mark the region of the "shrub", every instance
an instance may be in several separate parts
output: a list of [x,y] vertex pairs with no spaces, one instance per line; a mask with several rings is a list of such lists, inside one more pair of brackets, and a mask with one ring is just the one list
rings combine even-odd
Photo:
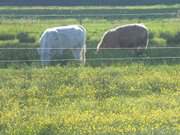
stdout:
[[180,42],[180,32],[178,32],[175,34],[174,34],[167,32],[162,32],[161,34],[160,32],[160,37],[161,37],[167,40],[167,44],[179,44]]
[[35,37],[29,35],[29,34],[25,32],[21,32],[19,33],[18,33],[16,38],[20,41],[18,42],[24,43],[28,43],[26,42],[30,43],[34,43],[35,41]]
[[[23,63],[27,64],[31,64],[34,62],[29,60],[39,60],[39,57],[36,49],[38,45],[38,44],[31,43],[30,46],[27,47],[26,43],[22,44],[24,43],[13,42],[15,43],[11,43],[1,44],[0,48],[14,48],[12,49],[0,49],[0,58],[1,64],[0,62],[0,67],[5,67],[12,64],[18,64],[16,65],[25,64]],[[27,49],[17,49],[19,48],[27,48]],[[34,49],[28,49],[29,48],[28,47],[32,48],[36,48]],[[22,62],[18,62],[19,61],[23,61]],[[14,61],[18,61],[16,62]]]
[[177,32],[175,36],[174,37],[174,42],[175,44],[179,44],[180,42],[180,32]]
[[167,43],[166,39],[162,38],[157,37],[153,38],[151,41],[150,39],[150,44],[153,46],[166,46],[167,44]]
[[149,34],[149,39],[153,39],[155,34],[154,33],[150,31]]
[[15,35],[11,34],[0,34],[0,40],[14,40],[15,39]]
[[160,37],[166,39],[167,43],[169,44],[170,43],[174,43],[174,37],[173,33],[167,32],[161,32],[160,35]]

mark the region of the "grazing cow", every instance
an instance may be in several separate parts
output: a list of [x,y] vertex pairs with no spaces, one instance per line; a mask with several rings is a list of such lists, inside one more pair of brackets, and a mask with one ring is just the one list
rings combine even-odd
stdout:
[[58,54],[62,55],[64,50],[66,49],[70,49],[75,59],[79,60],[83,63],[85,64],[86,43],[86,31],[84,27],[79,25],[68,25],[70,26],[65,26],[50,28],[44,31],[40,38],[40,48],[38,48],[38,52],[40,56],[41,62],[42,65],[46,65],[50,64],[52,58],[57,54]]
[[143,50],[143,49],[147,48],[149,39],[149,36],[147,27],[142,24],[128,24],[130,25],[126,25],[115,28],[110,30],[106,32],[105,33],[97,47],[97,52],[102,48],[127,48],[133,49],[138,51],[136,52],[142,52]]

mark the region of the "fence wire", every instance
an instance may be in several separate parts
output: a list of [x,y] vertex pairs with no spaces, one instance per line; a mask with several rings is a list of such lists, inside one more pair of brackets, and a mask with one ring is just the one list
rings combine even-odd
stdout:
[[103,13],[89,14],[91,13],[87,14],[82,14],[84,13],[78,14],[51,14],[47,15],[43,14],[35,14],[37,15],[33,14],[1,14],[0,16],[3,17],[17,17],[34,18],[45,17],[49,18],[47,17],[66,17],[64,18],[72,17],[76,17],[80,18],[83,17],[81,18],[88,17],[86,18],[91,17],[110,17],[114,18],[112,17],[127,16],[168,16],[166,15],[171,16],[178,16],[179,14],[178,10],[177,12],[165,12],[167,13],[162,12],[143,13],[109,13],[105,14]]
[[[149,47],[145,48],[141,47],[143,48],[139,48],[135,47],[137,48],[133,47],[135,48],[100,48],[100,50],[135,50],[144,49],[142,50],[147,49],[180,49],[180,47]],[[76,49],[83,49],[81,48],[0,48],[0,50],[38,50],[36,49],[43,50],[47,50],[51,49],[56,50],[60,50],[73,49],[71,50]],[[95,50],[98,48],[86,48],[86,50]]]
[[[94,58],[86,58],[86,61],[115,61],[134,60],[161,60],[180,59],[180,56],[158,56],[160,57],[147,56],[129,57],[122,57],[118,58],[113,57],[109,58],[108,57],[104,57],[105,55],[103,56]],[[62,58],[58,59],[45,60],[35,59],[23,59],[9,60],[11,59],[5,60],[0,60],[0,63],[15,63],[32,62],[40,62],[44,61],[49,62],[68,61],[78,61],[81,59],[69,58]],[[42,50],[64,50],[68,49],[72,50],[79,49],[83,49],[81,48],[0,48],[0,50],[4,51],[5,50],[19,50],[23,51],[26,50],[30,50],[37,51],[37,49]],[[136,50],[145,49],[149,50],[162,49],[180,49],[180,47],[150,47],[146,48],[101,48],[99,49],[106,50]],[[89,50],[95,50],[96,52],[96,48],[86,48],[87,52]],[[97,51],[96,54],[98,54]]]
[[[85,60],[88,61],[117,61],[132,60],[156,60],[171,59],[180,59],[180,57],[128,57],[124,58],[89,58]],[[51,62],[66,61],[79,61],[79,59],[60,59],[44,60],[37,60],[31,59],[33,60],[0,60],[0,63],[16,63],[31,62]]]

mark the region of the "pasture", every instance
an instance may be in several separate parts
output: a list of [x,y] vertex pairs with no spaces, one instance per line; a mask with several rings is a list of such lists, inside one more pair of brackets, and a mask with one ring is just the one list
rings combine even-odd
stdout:
[[81,134],[98,135],[105,135],[110,134],[115,135],[124,134],[141,135],[139,134],[154,135],[178,135],[180,130],[179,123],[180,100],[179,96],[180,80],[180,66],[176,65],[170,66],[166,65],[152,66],[148,66],[137,64],[132,65],[124,65],[104,67],[105,68],[99,67],[94,68],[90,67],[81,67],[77,68],[73,67],[51,67],[45,69],[31,68],[27,67],[24,69],[1,69],[0,74],[0,134],[5,135],[22,135],[26,134],[31,135],[57,135],[61,134],[66,135],[77,135]]
[[[57,20],[59,19],[47,20],[28,20],[30,19],[20,20],[5,20],[1,22],[0,29],[1,29],[0,34],[1,41],[0,42],[0,48],[26,48],[24,49],[9,49],[5,50],[1,49],[0,58],[2,60],[11,60],[11,61],[7,63],[1,61],[1,67],[6,67],[12,63],[12,60],[16,61],[16,60],[20,60],[25,61],[24,63],[28,64],[32,64],[33,62],[27,60],[39,60],[39,57],[37,53],[36,49],[39,45],[38,41],[41,34],[46,28],[51,27],[62,25],[73,24],[79,24],[78,19],[63,19]],[[159,49],[149,49],[145,52],[145,56],[154,57],[180,57],[180,50],[175,48],[163,49],[162,47],[179,47],[180,39],[180,26],[179,19],[163,19],[147,20],[137,19],[127,20],[129,19],[121,20],[106,20],[102,19],[98,20],[92,19],[83,19],[83,25],[87,30],[88,35],[87,36],[87,48],[96,48],[97,45],[103,33],[109,29],[119,25],[123,25],[129,23],[136,23],[140,22],[145,24],[150,30],[150,40],[149,47],[160,47]],[[111,51],[109,50],[106,52],[106,56],[102,56],[101,54],[96,54],[96,49],[92,49],[87,51],[87,59],[96,58],[100,58],[104,57],[109,58],[116,58],[128,56],[130,54],[125,52],[129,50],[111,50],[115,52],[107,53]],[[28,33],[28,38],[25,38],[25,42],[20,42],[17,38],[20,33]],[[97,65],[97,61],[90,61],[86,64]],[[176,59],[172,61],[178,62]],[[23,40],[25,37],[21,36]],[[30,48],[32,49],[25,49]]]
[[[87,30],[87,48],[95,48],[100,40],[103,33],[111,28],[121,25],[132,23],[143,23],[149,28],[150,34],[150,40],[149,47],[179,47],[180,41],[180,36],[179,9],[180,5],[162,6],[164,5],[158,5],[154,6],[140,6],[118,7],[60,7],[20,7],[22,8],[14,7],[0,7],[1,22],[0,29],[0,48],[14,48],[12,49],[0,49],[0,61],[1,59],[0,67],[7,67],[15,62],[19,60],[18,65],[21,63],[30,64],[37,64],[39,59],[36,49],[39,45],[39,38],[42,33],[46,28],[72,24],[82,24]],[[95,49],[91,49],[87,51],[87,59],[102,58],[123,58],[127,56],[132,57],[128,50],[108,50],[105,52],[105,56],[101,54],[96,54]],[[158,49],[149,49],[145,52],[143,57],[180,57],[180,49],[175,48],[171,48],[167,49],[160,48]],[[110,63],[106,61],[97,61],[91,60],[86,64],[93,65],[99,65],[99,63]],[[177,63],[180,61],[172,58],[170,61],[166,59],[165,61],[169,63]],[[67,52],[67,56],[64,56],[62,59],[72,58],[71,54]],[[162,60],[156,60],[152,63],[158,63],[162,62]],[[13,49],[15,48],[25,48],[23,49]]]
[[[180,93],[180,58],[180,22],[178,14],[179,5],[164,6],[158,5],[157,6],[115,7],[87,7],[35,7],[31,8],[27,7],[0,7],[0,13],[1,17],[0,24],[0,121],[0,135],[84,135],[117,135],[121,134],[128,135],[178,135],[180,131],[179,120],[180,122]],[[46,28],[63,25],[74,24],[81,24],[87,29],[87,48],[95,48],[104,32],[113,27],[130,23],[143,23],[150,29],[150,40],[149,47],[142,56],[138,60],[128,59],[123,59],[129,57],[131,58],[136,57],[130,54],[128,50],[106,50],[104,54],[96,54],[95,49],[87,50],[87,63],[84,67],[72,62],[62,66],[58,65],[42,68],[39,64],[39,57],[36,50],[39,45],[38,41],[41,34]],[[147,13],[152,15],[123,16],[117,15],[120,13]],[[148,58],[153,57],[166,57],[166,59],[147,59],[143,60],[144,57]],[[161,13],[168,13],[161,15],[153,15],[154,11]],[[103,58],[112,58],[110,61],[103,61]],[[66,58],[71,58],[71,54],[67,53]],[[113,58],[122,58],[122,62]],[[158,47],[158,49],[154,49],[150,47]],[[89,17],[83,17],[89,14]],[[105,17],[103,13],[107,13]]]

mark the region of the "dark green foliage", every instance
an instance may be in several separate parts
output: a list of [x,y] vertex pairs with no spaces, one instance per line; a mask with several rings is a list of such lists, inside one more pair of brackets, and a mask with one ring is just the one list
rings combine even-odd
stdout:
[[177,32],[174,37],[174,43],[179,44],[180,42],[180,32]]
[[[142,19],[169,18],[173,18],[179,16],[176,14],[180,7],[179,3],[178,5],[167,5],[147,6],[142,6],[141,9],[137,6],[133,7],[134,6],[125,7],[121,6],[121,5],[114,8],[104,7],[106,6],[100,8],[97,6],[91,6],[85,7],[87,6],[78,7],[74,6],[68,7],[51,7],[49,8],[45,6],[41,7],[34,7],[32,8],[27,6],[26,8],[22,8],[20,11],[19,8],[13,7],[15,8],[8,7],[0,9],[0,15],[2,15],[4,20],[4,18],[13,19],[29,18],[30,19],[45,19],[74,18],[79,19],[79,23],[82,19],[87,18],[92,18],[96,17],[96,19],[106,19],[110,20],[115,19],[122,19],[126,18],[130,19],[137,18]],[[123,15],[125,14],[130,14],[128,15]],[[160,14],[163,13],[165,14]]]
[[64,6],[81,5],[141,5],[158,4],[173,4],[180,3],[180,1],[178,0],[52,0],[19,0],[3,0],[3,1],[1,0],[0,5],[55,5],[55,6],[59,5]]
[[35,42],[35,38],[27,33],[25,32],[21,32],[19,33],[18,33],[16,38],[20,41],[18,42],[25,43],[34,43]]
[[167,40],[167,44],[179,44],[180,42],[180,32],[178,32],[174,34],[167,32],[161,32],[160,34],[160,38],[161,37]]
[[15,35],[11,34],[7,34],[4,33],[0,34],[0,40],[14,40],[15,39]]
[[149,39],[153,39],[155,37],[155,33],[154,33],[151,31],[149,31]]
[[172,33],[166,32],[161,32],[160,35],[160,37],[166,39],[168,44],[173,42],[174,38],[174,35]]
[[39,135],[57,135],[56,130],[57,130],[56,127],[57,129],[56,125],[49,124],[47,125],[46,125],[42,128],[38,134]]
[[[18,43],[6,43],[8,44],[1,45],[1,46],[0,51],[0,67],[7,67],[8,65],[17,64],[17,65],[26,64],[30,65],[31,64],[35,61],[33,60],[39,60],[39,57],[37,51],[37,44],[28,44],[28,46],[27,47],[27,43],[20,44]],[[1,49],[2,48],[4,48],[4,49]],[[7,48],[6,50],[5,48]],[[32,60],[34,61],[31,61]]]

